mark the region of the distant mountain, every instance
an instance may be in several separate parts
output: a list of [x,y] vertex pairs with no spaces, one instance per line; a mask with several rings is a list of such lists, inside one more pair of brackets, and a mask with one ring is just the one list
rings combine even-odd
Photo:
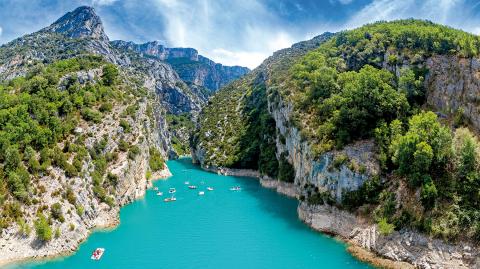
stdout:
[[198,54],[198,51],[192,48],[168,48],[156,41],[139,44],[118,40],[110,43],[117,48],[132,50],[148,57],[153,57],[170,63],[174,69],[184,81],[200,86],[202,86],[212,91],[216,91],[223,86],[236,79],[241,77],[250,71],[248,68],[239,66],[225,66],[215,62],[203,56]]
[[110,62],[126,68],[131,72],[141,76],[148,75],[144,82],[155,88],[161,102],[169,113],[177,114],[187,112],[197,113],[207,100],[208,92],[197,86],[190,86],[181,79],[170,64],[153,57],[144,57],[140,54],[135,52],[120,50],[111,45],[100,18],[91,7],[82,6],[66,14],[49,26],[39,31],[16,39],[0,47],[0,79],[8,79],[23,75],[33,66],[50,63],[56,60],[75,57],[80,55],[91,54],[100,55]]
[[61,33],[65,36],[71,38],[81,38],[88,37],[100,40],[109,41],[108,36],[105,34],[102,22],[100,18],[94,11],[93,7],[83,6],[85,7],[80,7],[71,12],[67,13],[51,25],[43,29],[43,31],[47,31]]

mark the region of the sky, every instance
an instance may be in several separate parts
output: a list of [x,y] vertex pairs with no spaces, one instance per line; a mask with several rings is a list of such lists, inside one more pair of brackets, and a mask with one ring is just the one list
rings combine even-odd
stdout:
[[370,22],[408,18],[426,19],[480,35],[480,0],[251,0],[0,0],[0,44],[6,43],[22,35],[36,31],[49,25],[65,13],[83,5],[93,6],[103,22],[107,34],[111,40],[120,39],[139,43],[157,40],[169,47],[192,47],[198,49],[199,53],[217,62],[228,65],[239,65],[254,68],[275,51],[290,46],[294,43],[311,38],[326,31],[334,32],[357,27]]

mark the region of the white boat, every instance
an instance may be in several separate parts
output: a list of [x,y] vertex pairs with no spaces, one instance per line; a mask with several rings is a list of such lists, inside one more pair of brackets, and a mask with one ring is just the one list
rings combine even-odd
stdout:
[[174,194],[172,193],[176,193],[176,189],[174,188],[170,188],[169,191],[169,193]]
[[159,190],[158,187],[154,187],[153,189],[154,191],[158,191]]
[[212,187],[207,187],[208,192],[209,191],[213,191],[215,189]]
[[156,195],[158,196],[162,196],[163,194],[163,192],[157,192]]
[[197,189],[197,186],[193,185],[188,186],[189,189]]
[[169,197],[171,198],[166,198],[165,197],[164,202],[169,202],[176,201],[176,198],[175,197]]
[[198,194],[200,196],[202,196],[206,193],[204,191],[200,191]]
[[235,186],[229,189],[232,191],[240,191],[241,189],[241,187],[239,186]]
[[184,183],[185,185],[189,185],[191,183],[189,181],[185,181]]
[[98,248],[92,253],[91,258],[93,260],[100,260],[103,255],[105,251],[105,249],[103,248]]

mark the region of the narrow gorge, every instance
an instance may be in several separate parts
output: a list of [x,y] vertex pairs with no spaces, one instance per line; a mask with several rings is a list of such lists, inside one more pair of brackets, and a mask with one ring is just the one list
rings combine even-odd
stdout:
[[[327,32],[279,50],[280,44],[293,43],[286,33],[294,29],[284,24],[278,36],[256,33],[257,27],[268,25],[272,17],[262,12],[265,25],[236,22],[229,34],[245,29],[249,33],[233,41],[270,51],[266,60],[261,53],[242,50],[221,39],[224,29],[210,29],[216,20],[231,16],[233,8],[204,1],[201,11],[211,16],[186,18],[178,16],[195,5],[159,1],[168,16],[162,18],[169,43],[153,38],[156,28],[141,29],[122,16],[123,30],[116,28],[114,17],[123,12],[118,1],[93,2],[105,15],[106,26],[93,7],[81,5],[40,30],[0,45],[0,265],[14,268],[111,267],[148,268],[177,265],[181,268],[219,268],[233,262],[232,268],[326,267],[331,268],[480,268],[480,119],[480,35],[423,19],[404,19],[343,26],[349,30]],[[218,63],[217,59],[258,62],[264,59],[255,69]],[[139,36],[134,41],[110,40],[108,29],[119,39],[134,29]],[[196,48],[171,46],[190,42],[203,46]],[[221,7],[224,13],[213,18],[209,10]],[[320,5],[352,5],[351,1],[329,2]],[[142,14],[141,23],[150,23],[151,13]],[[183,26],[194,21],[208,28]],[[265,44],[263,35],[273,39]],[[92,259],[86,257],[93,247]],[[199,32],[193,37],[184,33]]]

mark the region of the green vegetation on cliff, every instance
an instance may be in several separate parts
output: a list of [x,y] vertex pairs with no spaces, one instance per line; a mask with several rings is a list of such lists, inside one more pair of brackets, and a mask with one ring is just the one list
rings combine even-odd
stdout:
[[[267,161],[270,172],[265,173],[292,182],[293,169],[283,153],[271,148],[275,145],[274,140],[284,144],[286,139],[275,130],[275,122],[262,125],[261,116],[268,119],[269,111],[279,110],[291,105],[293,114],[287,121],[287,128],[297,128],[317,157],[332,150],[338,150],[361,139],[375,139],[377,146],[377,155],[382,171],[379,177],[373,177],[357,190],[345,194],[341,206],[372,217],[377,221],[385,234],[404,227],[412,227],[446,239],[465,238],[480,238],[480,214],[478,210],[480,199],[480,152],[477,136],[467,129],[450,124],[454,114],[440,120],[425,103],[426,92],[427,58],[436,55],[454,55],[458,57],[471,57],[479,55],[480,37],[458,30],[426,21],[403,20],[391,22],[379,22],[339,33],[310,49],[304,44],[298,44],[267,59],[264,64],[241,81],[233,83],[214,96],[200,117],[200,127],[197,133],[196,151],[204,154],[204,164],[209,165],[263,169],[245,157],[266,152],[280,161]],[[308,202],[332,201],[327,193],[316,193],[304,198]],[[252,96],[259,100],[264,95],[270,102],[257,102],[255,106],[246,105]],[[266,141],[272,143],[266,148],[255,146]],[[301,47],[309,51],[302,54]],[[272,129],[260,129],[270,125]]]
[[209,103],[214,104],[206,107],[201,113],[200,128],[192,139],[194,145],[201,141],[208,143],[206,155],[208,159],[205,160],[204,165],[225,166],[225,167],[258,169],[262,173],[273,177],[277,176],[278,162],[275,156],[275,122],[268,112],[267,107],[266,91],[263,85],[254,85],[251,81],[240,80],[226,87],[212,98]]
[[[51,220],[62,222],[66,219],[60,203],[53,204],[50,209],[42,204],[41,197],[46,191],[42,181],[44,177],[63,176],[67,178],[81,177],[91,181],[86,185],[100,201],[113,207],[114,201],[113,196],[119,176],[106,172],[109,163],[118,159],[118,152],[107,148],[109,141],[108,134],[104,134],[102,139],[96,141],[91,133],[85,133],[84,127],[102,122],[106,115],[111,115],[114,107],[127,107],[120,117],[111,118],[119,121],[124,133],[128,133],[130,129],[129,120],[134,117],[138,106],[131,103],[136,100],[135,96],[141,96],[145,93],[140,89],[134,89],[119,76],[119,71],[115,65],[108,63],[98,56],[82,56],[74,58],[57,61],[47,65],[37,64],[24,76],[0,82],[0,159],[3,163],[0,167],[0,230],[15,222],[24,224],[22,230],[27,230],[28,226],[24,220],[23,205],[38,205],[38,219],[34,225],[39,238],[46,241],[52,239]],[[83,207],[77,203],[77,197],[70,187],[52,191],[51,197],[60,195],[77,209],[79,215],[83,214]],[[163,159],[154,148],[150,152],[151,158],[150,163],[151,169],[156,171],[163,166]],[[127,144],[126,150],[133,151],[138,146]],[[93,145],[87,149],[86,139],[94,140]],[[90,162],[94,171],[87,167]]]

